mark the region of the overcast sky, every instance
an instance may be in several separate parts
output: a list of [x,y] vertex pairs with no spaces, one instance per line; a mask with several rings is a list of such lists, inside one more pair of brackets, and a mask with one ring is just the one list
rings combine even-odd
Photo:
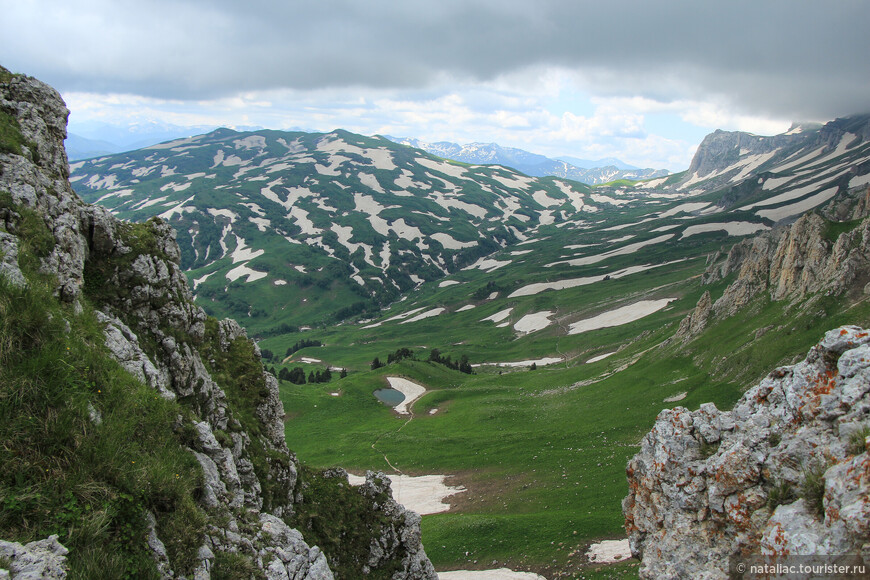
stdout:
[[0,0],[4,30],[0,36],[0,65],[42,79],[59,89],[71,110],[71,130],[93,119],[118,124],[157,120],[179,125],[257,125],[278,129],[295,127],[325,131],[340,127],[360,133],[415,137],[428,141],[495,142],[543,154],[596,158],[614,155],[637,165],[678,170],[686,168],[699,141],[715,128],[773,134],[786,130],[792,120],[822,121],[870,110],[870,2],[863,0],[722,0],[613,0],[592,2],[579,0],[342,0]]

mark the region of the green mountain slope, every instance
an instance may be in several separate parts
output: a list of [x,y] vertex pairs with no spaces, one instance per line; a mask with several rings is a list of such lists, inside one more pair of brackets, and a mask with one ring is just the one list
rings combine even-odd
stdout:
[[[532,179],[501,168],[455,165],[384,141],[338,132],[322,135],[224,131],[72,167],[77,191],[133,220],[159,214],[175,228],[200,304],[214,312],[235,313],[260,341],[267,364],[280,377],[299,367],[307,381],[281,381],[288,442],[317,467],[346,466],[358,475],[372,468],[412,475],[445,474],[468,490],[449,499],[454,509],[422,519],[427,552],[441,569],[503,565],[555,574],[594,576],[582,555],[591,541],[622,536],[619,502],[626,494],[624,464],[661,409],[679,404],[694,408],[707,400],[727,409],[749,383],[805,352],[828,329],[843,323],[867,324],[870,313],[861,274],[838,284],[838,272],[868,270],[846,256],[867,256],[866,215],[870,149],[866,119],[854,117],[800,133],[767,139],[743,134],[713,134],[687,172],[666,178],[592,188],[558,179]],[[399,415],[372,396],[390,377],[407,377],[428,389],[411,407],[412,415]],[[470,362],[475,374],[462,373],[441,362]],[[329,367],[334,370],[328,382],[312,381]]]

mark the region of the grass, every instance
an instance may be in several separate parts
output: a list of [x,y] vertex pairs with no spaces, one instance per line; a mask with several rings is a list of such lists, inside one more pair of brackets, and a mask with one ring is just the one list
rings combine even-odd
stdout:
[[[5,466],[0,481],[0,526],[6,539],[27,542],[55,533],[69,550],[70,578],[157,577],[155,567],[145,548],[145,511],[155,513],[159,531],[177,568],[190,573],[205,521],[194,501],[201,483],[201,470],[193,457],[185,451],[171,427],[180,411],[177,404],[158,397],[122,369],[106,354],[101,329],[89,309],[79,316],[55,300],[47,285],[32,277],[27,290],[16,289],[0,278],[0,423],[0,462]],[[100,421],[90,418],[98,412]]]
[[825,481],[824,474],[829,466],[819,461],[803,467],[802,472],[803,479],[800,484],[799,491],[799,495],[806,502],[807,508],[821,520],[825,518],[824,505]]

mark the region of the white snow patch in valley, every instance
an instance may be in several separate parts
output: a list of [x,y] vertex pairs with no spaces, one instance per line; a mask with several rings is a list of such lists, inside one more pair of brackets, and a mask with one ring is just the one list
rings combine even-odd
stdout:
[[557,180],[555,183],[568,198],[577,212],[581,211],[584,207],[583,195],[574,190],[567,184]]
[[653,233],[658,233],[667,231],[680,227],[680,225],[678,224],[674,224],[670,225],[663,226],[650,230]]
[[459,281],[451,280],[447,280],[440,282],[438,286],[440,288],[448,287],[454,285],[460,284],[460,282]]
[[702,233],[724,230],[730,236],[743,236],[753,234],[759,231],[769,230],[770,228],[763,224],[747,222],[730,222],[726,223],[716,223],[700,224],[689,226],[684,230],[680,239]]
[[234,264],[243,261],[247,262],[248,261],[264,254],[265,250],[260,249],[258,250],[254,250],[248,247],[245,240],[236,235],[237,244],[235,250],[231,253],[231,258]]
[[406,398],[393,409],[400,414],[410,414],[409,406],[427,392],[426,388],[421,385],[404,378],[398,377],[386,377],[390,387],[402,393]]
[[663,402],[669,403],[681,401],[681,400],[685,399],[688,393],[686,392],[682,392],[677,394],[670,397],[663,399]]
[[812,183],[803,187],[788,190],[784,193],[738,208],[742,210],[748,210],[760,207],[769,206],[796,199],[815,191],[818,187],[818,183]]
[[254,217],[249,217],[249,221],[253,223],[257,226],[258,230],[262,232],[266,232],[271,227],[271,223],[269,219],[264,218],[260,217]]
[[730,182],[735,182],[740,181],[748,177],[751,172],[770,159],[779,151],[775,150],[764,154],[759,154],[753,155],[741,160],[731,168],[738,167],[742,167],[741,171],[730,179]]
[[643,247],[663,242],[674,237],[675,234],[667,234],[648,240],[642,241],[600,254],[569,260],[556,262],[544,265],[550,267],[561,264],[565,264],[573,266],[577,266],[593,264],[615,256],[624,255],[632,253]]
[[532,197],[536,202],[545,207],[549,207],[562,205],[564,202],[561,200],[552,198],[548,195],[546,191],[542,190],[538,190],[532,193]]
[[[448,476],[442,475],[435,475],[413,476],[392,474],[387,476],[390,481],[393,498],[404,507],[421,515],[425,515],[444,512],[450,510],[450,505],[442,501],[447,497],[467,491],[463,486],[449,486],[445,483]],[[349,484],[355,486],[362,485],[365,481],[365,477],[348,473]]]
[[510,316],[513,309],[513,306],[504,310],[498,312],[490,316],[480,320],[481,322],[488,321],[492,321],[493,323],[497,323],[501,322]]
[[447,310],[441,307],[439,307],[421,313],[411,318],[400,323],[401,324],[405,324],[437,316],[441,314]]
[[776,178],[769,178],[763,183],[762,190],[766,191],[778,188],[782,185],[797,178],[797,175],[793,175],[791,176],[782,177]]
[[701,210],[711,205],[711,202],[690,202],[688,203],[680,204],[658,215],[659,219],[673,216],[679,213],[689,213]]
[[[130,209],[139,210],[147,208],[167,200],[169,196],[160,197],[151,199],[147,199],[141,202],[130,207]],[[116,195],[117,193],[109,194],[103,196],[97,200],[97,202],[101,201],[107,197]]]
[[609,357],[617,352],[617,351],[602,354],[591,358],[587,360],[585,364],[589,364],[597,362]]
[[385,191],[378,181],[375,175],[369,173],[359,172],[358,177],[362,185],[380,193],[385,193]]
[[510,260],[503,261],[487,258],[480,258],[479,260],[472,264],[462,269],[464,270],[479,269],[485,271],[490,272],[512,263]]
[[170,220],[172,216],[176,214],[176,213],[181,214],[186,212],[195,211],[195,208],[188,208],[182,207],[187,203],[193,200],[195,196],[192,196],[177,204],[170,209],[158,215],[159,218],[166,220]]
[[527,572],[514,571],[508,568],[498,568],[500,569],[480,570],[459,570],[440,572],[438,574],[439,580],[546,580],[546,578],[535,573]]
[[283,286],[288,284],[287,281],[286,281],[282,279],[277,279],[273,281],[273,284],[276,286]]
[[529,189],[527,188],[536,181],[532,178],[516,174],[509,176],[504,176],[495,174],[491,177],[509,188]]
[[586,554],[589,561],[597,564],[608,563],[614,563],[626,560],[632,557],[628,538],[619,540],[605,540],[599,543],[592,544]]
[[866,175],[857,176],[851,179],[848,185],[849,188],[853,188],[862,186],[870,183],[870,174],[864,174]]
[[599,194],[591,194],[591,198],[594,202],[599,203],[607,203],[611,205],[618,206],[622,206],[634,200],[625,200],[617,199],[607,196]]
[[633,266],[604,274],[588,277],[575,278],[551,282],[534,283],[521,287],[510,294],[507,298],[512,298],[535,295],[548,290],[562,290],[604,281],[605,277],[612,279],[616,279],[636,273],[647,270],[677,263],[683,260],[678,260],[661,264]]
[[445,161],[436,161],[425,158],[417,158],[416,161],[421,165],[428,168],[456,178],[465,178],[464,176],[467,170],[463,167],[449,163]]
[[430,236],[430,238],[440,243],[445,249],[461,249],[477,246],[477,241],[465,242],[460,242],[448,234],[439,232]]
[[510,254],[512,256],[517,256],[524,255],[530,253],[531,253],[535,250],[520,250],[518,251],[511,251]]
[[523,316],[519,321],[514,324],[514,329],[518,332],[527,334],[541,330],[552,324],[554,322],[549,317],[556,313],[550,311],[541,311]]
[[462,307],[456,310],[456,312],[462,312],[470,310],[475,308],[477,306],[472,304],[468,304],[468,305]]
[[209,214],[215,217],[225,217],[234,223],[239,217],[236,213],[228,209],[222,209],[208,208],[207,211]]
[[545,357],[543,358],[530,360],[507,362],[483,363],[471,365],[474,367],[486,366],[507,367],[527,367],[534,363],[537,366],[544,366],[561,362],[564,360],[560,357]]
[[593,317],[570,324],[568,334],[572,335],[594,330],[626,324],[650,315],[664,308],[677,298],[666,298],[657,300],[644,300],[609,311],[605,312]]
[[206,274],[199,278],[195,278],[193,281],[193,289],[196,290],[198,286],[207,280],[210,276],[214,274],[214,272]]
[[293,206],[290,210],[288,217],[293,217],[297,226],[302,230],[302,234],[309,235],[317,235],[323,231],[319,228],[315,227],[313,222],[308,217],[308,212],[305,210],[297,206]]
[[267,273],[254,270],[248,267],[247,263],[243,263],[227,272],[225,277],[231,281],[234,281],[242,277],[247,276],[246,283],[252,282],[258,280],[267,276]]
[[770,219],[773,221],[777,221],[803,213],[831,199],[838,191],[838,186],[835,186],[799,202],[790,205],[768,210],[760,210],[755,213],[760,217]]
[[234,147],[237,149],[243,149],[247,150],[254,149],[263,149],[267,147],[265,137],[261,135],[252,135],[244,138],[233,141]]

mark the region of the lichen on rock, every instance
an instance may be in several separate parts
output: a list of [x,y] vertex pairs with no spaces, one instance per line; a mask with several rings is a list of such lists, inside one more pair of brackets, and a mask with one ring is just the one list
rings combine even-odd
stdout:
[[732,411],[720,411],[710,403],[693,412],[681,407],[663,410],[626,468],[630,493],[622,503],[633,554],[642,560],[641,578],[728,578],[728,558],[744,554],[861,554],[867,557],[870,538],[870,458],[864,438],[870,431],[870,332],[852,325],[829,331],[800,364],[776,369],[740,399]]

